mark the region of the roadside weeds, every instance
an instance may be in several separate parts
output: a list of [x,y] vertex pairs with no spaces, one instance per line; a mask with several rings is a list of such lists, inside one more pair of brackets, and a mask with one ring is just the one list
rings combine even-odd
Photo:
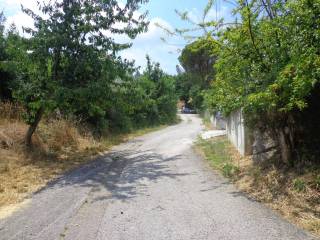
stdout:
[[320,237],[320,168],[297,169],[281,167],[271,162],[267,164],[255,165],[250,157],[241,157],[232,145],[231,145],[226,137],[217,137],[206,140],[199,139],[195,147],[198,153],[206,159],[212,167],[228,178],[236,185],[238,189],[246,193],[252,198],[267,205],[281,214],[284,218],[319,237]]

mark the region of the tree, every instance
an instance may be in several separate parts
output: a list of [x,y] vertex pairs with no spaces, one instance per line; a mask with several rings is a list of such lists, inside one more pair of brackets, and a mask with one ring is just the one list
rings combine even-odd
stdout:
[[213,66],[216,60],[217,50],[216,51],[217,46],[216,41],[212,37],[208,36],[209,37],[201,38],[188,45],[183,49],[179,59],[181,66],[184,68],[185,72],[177,76],[177,89],[180,94],[180,98],[186,102],[190,104],[191,99],[193,107],[200,109],[203,107],[203,99],[202,94],[203,90],[207,90],[214,79],[215,72]]
[[13,101],[13,95],[12,90],[16,84],[15,80],[17,76],[18,65],[17,63],[23,59],[23,50],[25,50],[25,39],[20,37],[15,25],[11,23],[11,25],[7,31],[5,31],[5,27],[4,25],[6,20],[4,15],[0,12],[0,101]]
[[145,125],[152,125],[170,123],[174,122],[176,119],[176,110],[177,98],[175,88],[175,79],[171,76],[165,73],[161,68],[159,63],[153,63],[148,55],[146,58],[147,62],[147,66],[146,69],[141,76],[134,81],[134,83],[131,97],[132,105],[136,107],[133,112],[133,117],[138,124]]
[[[80,0],[65,0],[61,1],[51,1],[47,3],[38,4],[40,10],[45,17],[38,15],[30,9],[23,8],[24,12],[33,18],[35,27],[24,30],[32,36],[28,51],[30,61],[27,62],[27,77],[20,77],[20,87],[16,92],[16,96],[24,105],[27,111],[26,121],[30,126],[26,136],[26,146],[32,146],[32,136],[44,114],[62,106],[77,114],[89,113],[89,117],[105,116],[105,104],[97,99],[91,101],[92,95],[89,91],[99,86],[109,88],[108,83],[116,78],[113,73],[109,74],[108,70],[113,71],[118,67],[111,67],[122,63],[117,56],[118,52],[131,46],[128,44],[119,44],[114,41],[111,34],[124,34],[133,39],[140,33],[147,29],[148,23],[145,19],[147,14],[136,17],[134,13],[145,0],[129,0],[123,7],[116,1],[108,1],[92,0],[88,1]],[[84,111],[83,106],[79,106],[79,101],[89,103]],[[107,72],[112,79],[108,79],[103,75]]]
[[8,66],[8,59],[9,57],[6,51],[7,42],[7,38],[5,35],[5,25],[6,19],[3,13],[4,12],[0,12],[0,100],[10,100],[11,98],[11,93],[10,86],[9,86],[12,80],[12,73],[9,71]]
[[4,59],[5,51],[4,53],[5,49],[5,38],[4,33],[5,27],[4,23],[5,24],[6,19],[3,12],[0,12],[0,54],[1,60]]
[[207,88],[210,84],[214,77],[214,70],[213,66],[216,60],[216,41],[211,37],[207,37],[205,38],[201,38],[188,45],[183,49],[181,54],[179,58],[180,64],[184,67],[185,72],[198,75],[201,80],[201,87]]

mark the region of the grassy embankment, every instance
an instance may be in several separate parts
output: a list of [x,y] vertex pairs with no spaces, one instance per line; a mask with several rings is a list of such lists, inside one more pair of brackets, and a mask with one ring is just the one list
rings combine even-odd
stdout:
[[250,157],[241,157],[235,149],[229,142],[226,137],[218,137],[207,140],[199,140],[196,146],[196,148],[209,162],[212,167],[220,171],[224,176],[229,178],[241,191],[245,192],[253,198],[267,205],[280,213],[288,220],[320,237],[320,167],[316,168],[296,169],[281,167],[274,163],[270,163],[262,165],[254,164]]
[[111,147],[127,140],[131,138],[164,128],[166,126],[159,126],[141,129],[132,132],[127,134],[111,134],[98,140],[92,136],[91,131],[75,122],[62,119],[56,119],[52,120],[44,119],[41,123],[33,139],[34,145],[34,151],[28,151],[25,147],[23,141],[28,126],[22,120],[22,109],[17,106],[9,104],[0,104],[0,216],[1,214],[1,209],[9,208],[20,202],[32,193],[44,186],[51,180],[66,172],[90,161],[103,154]]

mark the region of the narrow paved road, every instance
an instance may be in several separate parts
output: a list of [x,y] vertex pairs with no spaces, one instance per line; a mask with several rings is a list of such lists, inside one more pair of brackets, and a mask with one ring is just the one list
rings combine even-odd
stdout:
[[185,240],[191,239],[200,240],[204,239],[239,240],[288,240],[292,239],[306,240],[312,238],[284,220],[270,210],[258,203],[248,199],[210,169],[207,164],[192,152],[191,146],[202,128],[200,119],[196,116],[183,116],[183,122],[176,126],[172,126],[160,131],[137,138],[125,144],[115,147],[109,155],[69,174],[34,195],[29,206],[5,220],[0,221],[0,240],[24,239],[47,240],[59,239],[68,240]]

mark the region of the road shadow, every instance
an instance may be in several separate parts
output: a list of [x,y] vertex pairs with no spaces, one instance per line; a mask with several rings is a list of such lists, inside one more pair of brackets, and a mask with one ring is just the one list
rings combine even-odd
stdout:
[[175,161],[183,156],[179,155],[167,158],[151,151],[140,151],[124,150],[120,151],[112,152],[89,164],[70,172],[62,177],[48,184],[47,187],[34,194],[38,194],[51,188],[62,188],[70,185],[80,187],[90,188],[90,202],[108,200],[115,200],[128,201],[136,197],[136,196],[145,194],[146,183],[159,181],[163,178],[175,179],[184,176],[189,175],[189,173],[179,173],[173,172],[169,165],[170,162]]

